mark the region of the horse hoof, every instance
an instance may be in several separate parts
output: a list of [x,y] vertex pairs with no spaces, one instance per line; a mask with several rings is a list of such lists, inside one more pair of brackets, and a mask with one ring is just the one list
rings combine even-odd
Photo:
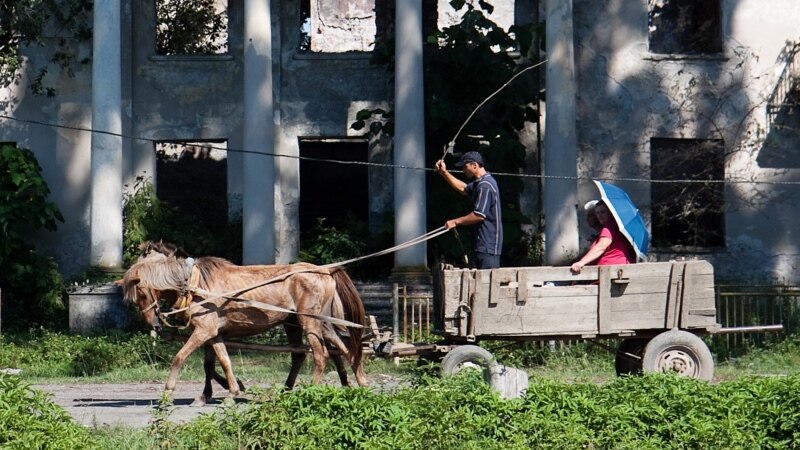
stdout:
[[190,405],[192,407],[196,407],[205,406],[207,402],[206,403],[206,398],[203,394],[193,401]]

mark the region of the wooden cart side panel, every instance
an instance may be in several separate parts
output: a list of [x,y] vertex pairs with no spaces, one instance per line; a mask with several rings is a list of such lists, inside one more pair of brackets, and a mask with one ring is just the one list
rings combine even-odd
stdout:
[[637,264],[625,266],[616,266],[619,282],[611,286],[613,324],[611,332],[618,332],[632,330],[663,329],[668,318],[670,308],[674,305],[673,299],[677,298],[676,288],[680,286],[679,280],[682,271],[679,267],[677,271],[674,262]]
[[554,286],[548,277],[556,279],[569,277],[568,268],[560,268],[556,271],[538,268],[516,268],[512,269],[495,269],[488,274],[481,270],[476,280],[476,293],[471,306],[473,314],[474,335],[478,337],[512,335],[589,334],[596,334],[597,285],[569,286]]
[[498,302],[495,307],[489,307],[488,303],[481,302],[473,307],[473,317],[475,325],[474,336],[531,335],[540,335],[557,334],[572,335],[597,334],[596,293],[592,295],[564,297],[542,297],[531,299],[523,306],[519,306],[511,302]]
[[465,312],[463,310],[463,305],[467,305],[472,293],[470,290],[472,284],[470,280],[474,271],[463,269],[449,269],[443,271],[442,276],[444,289],[442,293],[441,322],[443,330],[441,330],[445,335],[456,336],[462,336],[466,334]]
[[706,327],[715,324],[716,313],[714,306],[713,267],[708,263],[703,261],[652,263],[633,265],[626,268],[625,275],[629,280],[627,284],[612,285],[611,315],[613,319],[612,332],[631,330],[663,329],[677,326],[684,328]]
[[669,303],[670,283],[673,265],[669,263],[652,263],[623,266],[611,266],[612,280],[610,285],[611,307],[611,326],[605,333],[614,333],[624,331],[647,329],[663,329]]
[[693,261],[687,264],[686,273],[684,277],[684,296],[680,319],[680,328],[702,328],[717,327],[715,293],[714,289],[713,266],[705,261]]

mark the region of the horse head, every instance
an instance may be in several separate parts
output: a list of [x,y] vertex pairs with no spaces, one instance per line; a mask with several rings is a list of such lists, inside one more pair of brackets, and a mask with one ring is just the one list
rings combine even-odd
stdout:
[[152,330],[157,333],[161,333],[162,327],[160,317],[159,294],[157,290],[144,288],[139,285],[140,280],[136,275],[135,271],[133,272],[129,269],[121,279],[114,282],[123,288],[123,299],[128,302],[136,304],[143,316],[146,323],[150,325]]
[[160,301],[162,297],[174,303],[179,293],[186,291],[186,281],[184,260],[180,260],[176,257],[166,255],[157,249],[143,254],[126,272],[122,280],[117,281],[118,285],[122,286],[124,299],[137,305],[145,320],[155,332],[160,332],[162,328]]

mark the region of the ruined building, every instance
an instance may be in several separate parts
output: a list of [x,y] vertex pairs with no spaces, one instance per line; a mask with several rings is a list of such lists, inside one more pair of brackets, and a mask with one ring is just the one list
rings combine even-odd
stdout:
[[[383,216],[393,216],[394,240],[398,244],[426,232],[425,176],[424,169],[425,122],[422,49],[427,22],[442,27],[460,19],[447,1],[397,0],[327,0],[216,1],[225,26],[211,34],[207,48],[171,53],[162,13],[151,0],[95,1],[93,40],[71,45],[78,58],[92,57],[89,65],[77,67],[74,77],[52,69],[44,80],[58,88],[54,97],[32,95],[34,69],[47,64],[41,48],[24,49],[27,61],[18,82],[0,90],[0,139],[35,151],[56,202],[66,218],[57,231],[37,236],[38,248],[54,256],[67,275],[88,266],[115,267],[121,265],[122,197],[142,175],[155,179],[161,197],[174,195],[168,161],[206,160],[210,168],[194,171],[194,181],[217,193],[193,199],[207,214],[243,218],[244,263],[290,262],[298,256],[300,231],[322,211],[353,210],[373,227]],[[798,34],[800,3],[790,0],[722,0],[493,0],[492,20],[503,26],[535,20],[546,24],[540,128],[523,137],[529,157],[520,212],[533,219],[543,213],[546,263],[556,264],[577,253],[586,230],[578,206],[598,195],[590,179],[605,179],[626,189],[640,208],[652,234],[651,261],[694,256],[712,261],[720,277],[797,281],[798,243],[793,235],[800,208],[800,140]],[[392,139],[370,140],[363,131],[350,128],[358,112],[366,107],[393,110],[396,128]],[[395,254],[396,274],[413,276],[429,264],[424,243]],[[369,63],[377,36],[394,36],[396,63],[393,72]],[[314,166],[313,159],[348,160],[369,165]]]

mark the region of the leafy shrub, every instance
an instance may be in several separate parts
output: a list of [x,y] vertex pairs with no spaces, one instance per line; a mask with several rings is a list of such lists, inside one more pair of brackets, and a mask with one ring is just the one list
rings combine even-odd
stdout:
[[172,358],[179,347],[177,343],[155,345],[151,337],[143,334],[112,333],[104,336],[74,336],[42,329],[35,329],[27,332],[12,335],[6,334],[0,336],[0,367],[10,367],[21,368],[26,376],[60,377],[101,375],[119,369],[134,368],[144,366],[162,369],[169,367]]
[[470,371],[444,380],[428,379],[413,386],[381,394],[365,389],[344,389],[321,385],[285,392],[277,388],[256,392],[256,399],[249,405],[226,409],[224,413],[198,420],[183,426],[166,425],[153,435],[170,436],[166,447],[334,449],[522,449],[607,448],[620,449],[753,448],[797,448],[800,441],[800,376],[765,378],[747,378],[717,385],[667,374],[620,378],[606,385],[538,381],[531,384],[524,398],[511,400],[499,398],[480,378],[476,372]]
[[38,255],[29,241],[32,232],[43,229],[54,231],[58,221],[64,220],[56,205],[46,199],[50,192],[41,174],[41,169],[32,151],[4,144],[0,149],[0,227],[3,231],[3,237],[0,241],[0,285],[3,297],[2,323],[4,329],[23,330],[31,326],[44,325],[63,329],[66,325],[65,289],[55,262],[50,258]]
[[333,263],[361,256],[366,247],[365,243],[356,237],[357,229],[355,233],[348,229],[340,230],[333,226],[325,226],[325,218],[318,218],[316,226],[308,233],[308,238],[304,240],[303,245],[300,251],[300,260],[310,262],[321,265]]
[[73,375],[80,376],[88,376],[97,375],[109,372],[118,367],[123,367],[131,365],[133,355],[124,348],[113,344],[103,339],[95,339],[89,338],[72,356],[71,366]]
[[[320,265],[334,263],[357,258],[391,247],[391,229],[384,229],[375,236],[371,237],[367,225],[353,217],[349,215],[335,224],[326,224],[326,219],[319,218],[315,227],[305,233],[301,241],[299,260]],[[389,274],[392,266],[393,260],[391,255],[383,255],[348,264],[346,269],[353,278],[364,280],[383,279]]]
[[90,441],[86,428],[72,421],[71,417],[61,408],[50,401],[45,393],[33,389],[17,377],[0,374],[0,447],[12,449],[90,449],[101,448]]
[[138,177],[133,192],[125,195],[123,201],[123,257],[125,266],[130,266],[140,254],[139,244],[148,240],[170,242],[183,248],[190,254],[196,256],[205,256],[212,255],[226,258],[236,263],[241,261],[242,219],[234,220],[222,227],[213,227],[193,218],[191,214],[185,214],[179,209],[157,198],[151,182],[143,177]]

